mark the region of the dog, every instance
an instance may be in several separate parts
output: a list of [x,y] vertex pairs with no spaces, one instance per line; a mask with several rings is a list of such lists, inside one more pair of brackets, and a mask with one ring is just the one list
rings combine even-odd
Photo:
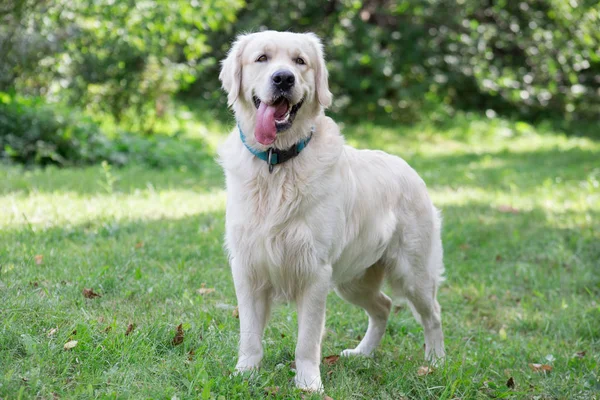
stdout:
[[327,293],[332,289],[343,299],[364,309],[368,316],[368,328],[357,348],[341,351],[343,356],[371,356],[382,339],[392,304],[391,299],[380,290],[385,279],[391,287],[393,296],[406,299],[413,313],[424,329],[426,359],[437,363],[445,356],[440,307],[435,297],[444,272],[440,214],[429,198],[425,183],[403,159],[380,151],[358,150],[346,145],[338,127],[324,112],[332,103],[322,44],[316,34],[264,31],[239,36],[223,61],[219,77],[238,124],[219,148],[219,161],[225,172],[227,194],[225,246],[228,251],[239,309],[240,339],[236,372],[241,373],[258,369],[263,355],[262,337],[273,300],[296,301],[298,317],[298,335],[296,351],[296,387],[308,391],[323,391],[320,373],[321,343],[324,331]]

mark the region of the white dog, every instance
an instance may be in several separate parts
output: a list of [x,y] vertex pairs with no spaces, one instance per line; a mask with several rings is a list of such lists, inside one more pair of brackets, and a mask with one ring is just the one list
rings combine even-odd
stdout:
[[346,146],[335,122],[323,114],[332,101],[321,43],[317,35],[267,31],[238,37],[223,63],[220,77],[238,124],[220,149],[220,162],[225,170],[227,187],[226,238],[239,308],[240,330],[239,356],[236,369],[240,372],[258,368],[263,355],[262,337],[273,299],[296,301],[299,328],[296,352],[296,385],[303,390],[321,391],[320,362],[327,294],[333,288],[344,299],[363,308],[369,319],[367,333],[356,348],[344,350],[341,355],[371,355],[382,339],[392,302],[380,289],[386,277],[395,296],[406,298],[415,316],[424,327],[426,359],[435,361],[445,357],[440,308],[435,296],[443,271],[440,218],[429,197],[424,182],[403,159],[379,151],[359,150]]

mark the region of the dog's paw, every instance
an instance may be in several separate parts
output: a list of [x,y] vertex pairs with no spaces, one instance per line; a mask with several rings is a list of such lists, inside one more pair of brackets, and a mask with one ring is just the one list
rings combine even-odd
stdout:
[[355,356],[364,357],[372,357],[372,353],[368,353],[357,347],[358,348],[352,349],[347,349],[342,351],[341,354],[342,357],[357,357]]
[[314,376],[310,377],[308,376],[296,375],[295,380],[296,387],[301,390],[306,392],[315,393],[323,393],[324,390],[320,376]]
[[235,369],[234,373],[232,374],[235,376],[251,376],[255,375],[258,371],[259,370],[259,366],[258,365],[238,364]]

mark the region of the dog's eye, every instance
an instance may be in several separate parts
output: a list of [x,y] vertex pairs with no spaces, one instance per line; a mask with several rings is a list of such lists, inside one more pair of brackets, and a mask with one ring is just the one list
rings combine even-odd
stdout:
[[263,54],[264,55],[262,55],[255,61],[258,62],[263,62],[267,61],[267,56]]
[[299,57],[297,58],[296,58],[295,62],[300,65],[304,65],[306,64],[303,58]]

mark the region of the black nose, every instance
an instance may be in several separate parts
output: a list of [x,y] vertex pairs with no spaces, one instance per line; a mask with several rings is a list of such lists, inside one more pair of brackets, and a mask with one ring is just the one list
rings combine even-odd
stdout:
[[272,76],[272,81],[275,87],[283,91],[287,91],[293,86],[295,82],[295,78],[293,73],[289,71],[285,70],[281,70],[275,72]]

